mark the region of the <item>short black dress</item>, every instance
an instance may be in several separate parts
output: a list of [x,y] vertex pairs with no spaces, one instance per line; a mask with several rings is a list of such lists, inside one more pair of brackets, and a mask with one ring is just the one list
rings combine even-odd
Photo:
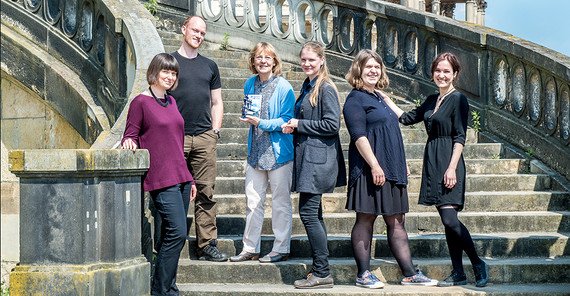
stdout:
[[[346,209],[362,213],[380,215],[390,215],[408,213],[409,207],[407,189],[407,176],[404,146],[397,115],[386,104],[380,94],[368,92],[362,89],[353,89],[347,98],[343,110],[344,117],[351,139],[349,150],[349,176]],[[383,186],[374,185],[370,167],[356,148],[355,141],[364,136],[369,140],[372,150],[385,174],[387,180]]]
[[469,107],[467,98],[456,89],[444,99],[437,112],[433,113],[437,100],[438,94],[430,95],[421,106],[409,112],[404,113],[400,118],[400,122],[406,125],[410,125],[424,120],[424,122],[428,137],[424,152],[422,178],[419,200],[419,204],[439,206],[444,205],[455,205],[462,211],[465,200],[465,184],[466,178],[465,163],[462,154],[456,168],[457,183],[451,190],[445,187],[443,179],[450,162],[455,142],[465,144]]

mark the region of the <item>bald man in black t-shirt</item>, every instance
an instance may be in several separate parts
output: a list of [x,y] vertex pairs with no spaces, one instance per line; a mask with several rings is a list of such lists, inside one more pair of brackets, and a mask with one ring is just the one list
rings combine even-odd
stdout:
[[197,16],[187,18],[181,29],[184,37],[181,47],[172,54],[178,61],[180,67],[178,83],[178,87],[169,93],[176,99],[179,110],[185,122],[184,152],[189,170],[194,178],[198,191],[195,201],[194,218],[196,228],[197,252],[200,260],[224,261],[228,258],[226,254],[220,252],[217,247],[216,203],[213,199],[214,188],[216,176],[216,144],[221,135],[220,131],[223,117],[223,104],[221,92],[221,83],[219,71],[215,62],[198,54],[197,50],[203,42],[206,31],[206,25],[203,19]]

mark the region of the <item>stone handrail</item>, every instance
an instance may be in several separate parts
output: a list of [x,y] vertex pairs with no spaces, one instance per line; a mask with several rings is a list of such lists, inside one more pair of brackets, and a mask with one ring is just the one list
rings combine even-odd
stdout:
[[[126,103],[146,87],[146,68],[154,55],[165,50],[160,42],[147,42],[151,40],[160,40],[155,28],[155,18],[136,0],[2,0],[2,17],[3,35],[15,46],[3,52],[2,69],[36,92],[67,119],[93,148],[111,148],[116,144],[122,132],[126,115],[125,109]],[[40,59],[49,69],[61,77],[50,82],[42,83],[44,73],[34,73],[34,69],[26,69],[24,64],[33,64]],[[56,85],[48,85],[48,83],[63,84],[67,86],[54,89],[68,89],[74,98],[57,98],[63,94],[49,90]],[[32,59],[27,57],[27,53],[22,57],[17,56],[18,50],[10,50],[19,47],[33,55],[44,51],[43,57]],[[15,33],[11,35],[4,34],[4,30]],[[31,46],[38,50],[30,50]]]
[[230,46],[249,51],[258,41],[269,41],[279,49],[279,53],[284,61],[298,62],[298,54],[301,44],[308,40],[317,40],[327,45],[327,60],[332,73],[342,77],[348,69],[352,58],[360,49],[371,48],[381,54],[390,74],[391,84],[389,90],[398,95],[412,99],[423,98],[437,90],[430,80],[431,61],[439,52],[448,51],[454,52],[460,58],[463,67],[456,86],[469,97],[472,108],[480,113],[482,130],[491,133],[539,159],[570,179],[570,106],[569,100],[570,78],[570,58],[564,55],[514,36],[485,27],[403,7],[403,6],[375,0],[266,0],[196,0],[187,8],[173,0],[160,0],[162,5],[158,26],[168,27],[168,23],[177,18],[182,21],[179,11],[201,15],[206,19],[208,26],[207,40],[222,43],[225,33],[230,36]]

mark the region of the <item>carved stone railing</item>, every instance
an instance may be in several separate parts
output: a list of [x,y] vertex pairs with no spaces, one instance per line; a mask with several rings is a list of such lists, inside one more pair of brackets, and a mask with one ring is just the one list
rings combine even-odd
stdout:
[[327,0],[323,1],[293,0],[196,0],[190,5],[173,0],[160,0],[161,6],[157,26],[167,29],[178,29],[185,17],[194,13],[204,17],[208,25],[206,40],[222,43],[224,34],[229,34],[231,47],[248,50],[260,41],[269,41],[278,48],[279,55],[286,61],[297,63],[300,45],[308,40],[318,40],[326,45],[330,71],[342,78],[348,69],[353,56],[362,48],[372,48],[382,55],[390,75],[391,83],[389,91],[411,99],[423,98],[436,91],[430,76],[431,61],[439,52],[450,51],[458,55],[463,67],[457,82],[457,87],[469,97],[472,108],[480,112],[483,131],[491,133],[542,160],[566,177],[570,179],[570,113],[569,108],[570,58],[541,46],[489,28],[407,8],[382,1],[364,0]]
[[128,100],[140,92],[142,84],[146,85],[145,73],[147,65],[155,54],[164,51],[155,28],[154,18],[139,2],[132,0],[119,1],[115,0],[2,0],[2,70],[24,84],[28,88],[35,92],[66,119],[90,145],[94,144],[98,148],[110,148],[117,142],[117,137],[109,136],[112,126],[123,121],[125,107]]

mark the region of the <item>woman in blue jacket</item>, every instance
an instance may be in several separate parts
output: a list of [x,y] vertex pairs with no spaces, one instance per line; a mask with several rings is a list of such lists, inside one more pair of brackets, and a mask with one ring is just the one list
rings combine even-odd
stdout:
[[[293,135],[282,133],[281,125],[292,119],[295,99],[292,87],[288,81],[281,77],[281,62],[272,45],[266,42],[260,42],[251,51],[249,57],[249,68],[255,75],[247,80],[244,87],[244,96],[256,95],[260,96],[260,108],[258,116],[246,115],[239,120],[251,124],[248,140],[248,151],[245,186],[246,200],[246,224],[243,237],[243,249],[241,253],[229,259],[234,262],[257,259],[261,262],[273,262],[287,260],[290,250],[290,242],[292,227],[292,205],[290,196],[292,179],[293,157]],[[268,183],[271,183],[272,201],[272,228],[275,236],[272,251],[260,259],[260,251],[261,233],[264,216],[264,206]]]

